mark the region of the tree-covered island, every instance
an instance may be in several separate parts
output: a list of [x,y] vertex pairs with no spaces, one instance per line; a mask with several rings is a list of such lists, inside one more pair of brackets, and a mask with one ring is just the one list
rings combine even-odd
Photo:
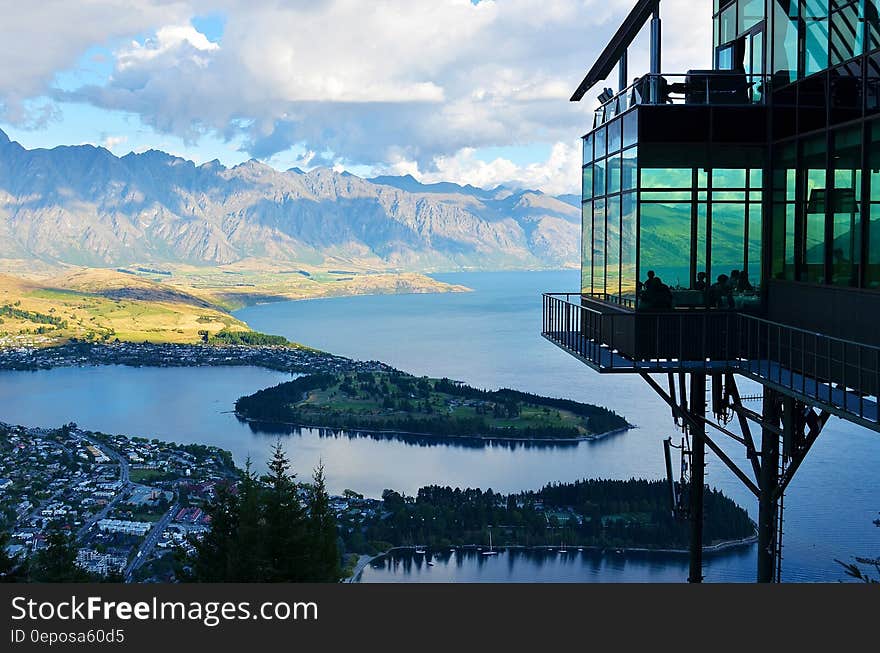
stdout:
[[550,398],[508,389],[491,391],[474,388],[456,381],[413,376],[399,371],[381,372],[359,372],[312,374],[237,399],[234,410],[240,419],[263,423],[359,431],[404,433],[442,437],[486,438],[516,440],[590,439],[630,427],[624,418],[605,408],[564,399]]

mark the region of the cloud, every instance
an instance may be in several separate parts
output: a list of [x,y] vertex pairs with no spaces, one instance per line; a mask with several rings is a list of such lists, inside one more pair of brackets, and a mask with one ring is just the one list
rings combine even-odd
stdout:
[[[0,54],[0,97],[9,120],[18,99],[50,92],[56,101],[76,101],[135,114],[159,132],[176,135],[193,145],[207,132],[238,143],[251,156],[267,159],[294,146],[321,154],[314,159],[347,165],[413,165],[425,175],[457,172],[462,175],[545,177],[551,185],[551,162],[536,164],[545,168],[511,170],[502,158],[488,165],[474,158],[473,148],[570,142],[590,127],[592,100],[570,104],[569,95],[631,6],[633,0],[484,0],[475,4],[467,0],[189,0],[94,0],[76,15],[65,3],[50,0],[58,13],[46,28],[34,16],[35,10],[16,7],[13,14],[26,14],[26,37],[4,50],[38,50],[25,72],[10,72]],[[694,7],[690,0],[663,0],[664,29],[679,36],[665,38],[664,69],[673,70],[706,67],[710,53],[710,4]],[[91,84],[72,90],[50,90],[53,73],[71,67],[89,46],[116,40],[113,71],[106,84]],[[223,35],[216,44],[193,28],[193,16],[220,10],[225,17]],[[630,69],[635,75],[647,65],[645,53],[632,56]],[[24,45],[35,38],[51,52]]]
[[123,135],[117,136],[111,135],[107,135],[101,140],[100,145],[109,150],[113,150],[116,146],[124,144],[128,141],[128,137]]
[[484,188],[491,188],[501,185],[530,189],[540,189],[550,194],[579,193],[581,158],[580,145],[557,142],[552,147],[546,160],[523,165],[519,165],[503,157],[498,157],[490,161],[479,160],[475,148],[463,148],[453,155],[436,157],[428,171],[420,170],[418,163],[410,160],[399,160],[388,166],[387,173],[400,175],[409,174],[425,184],[443,181],[452,181],[463,185],[467,184]]

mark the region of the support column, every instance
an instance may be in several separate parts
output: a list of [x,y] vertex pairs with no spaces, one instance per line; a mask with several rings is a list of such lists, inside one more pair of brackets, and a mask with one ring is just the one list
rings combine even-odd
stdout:
[[703,544],[705,467],[705,424],[702,420],[706,410],[706,374],[691,373],[690,413],[697,418],[690,429],[691,437],[691,458],[689,508],[691,525],[690,542],[690,565],[688,581],[692,583],[702,583],[702,548]]
[[[779,465],[779,433],[765,426],[762,430],[761,457],[761,472],[759,482],[758,544],[757,581],[761,583],[772,583],[775,577],[777,512],[777,500],[774,495],[779,481],[778,475]],[[778,426],[780,418],[778,394],[765,386],[763,402],[763,422],[767,425]]]

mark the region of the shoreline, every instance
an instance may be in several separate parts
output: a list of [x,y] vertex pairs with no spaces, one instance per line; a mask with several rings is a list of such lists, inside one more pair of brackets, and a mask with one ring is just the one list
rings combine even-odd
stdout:
[[334,427],[262,420],[246,417],[235,411],[232,411],[236,418],[249,424],[259,424],[285,426],[302,429],[337,431],[358,434],[384,436],[394,436],[418,438],[430,438],[440,440],[469,440],[511,442],[568,443],[576,444],[587,441],[597,441],[613,435],[624,433],[637,427],[633,425],[600,433],[568,438],[540,438],[510,437],[481,434],[455,435],[441,435],[437,434],[389,429],[372,429],[345,427]]
[[[591,545],[571,545],[564,548],[570,553],[599,551],[603,554],[623,555],[635,553],[643,554],[689,555],[689,549],[665,548],[630,547],[618,547]],[[399,551],[406,551],[413,552],[417,549],[424,549],[427,555],[432,549],[428,546],[410,545],[412,546],[396,546],[372,556],[365,554],[359,554],[359,559],[351,575],[342,581],[346,583],[355,583],[360,582],[360,576],[365,568],[373,562]],[[729,550],[752,545],[758,542],[757,534],[748,537],[731,540],[726,540],[710,545],[704,545],[702,549],[704,554],[715,555]],[[495,547],[497,551],[529,551],[550,553],[558,551],[560,547],[553,545],[508,545]],[[484,549],[486,545],[470,544],[439,547],[446,550],[451,549],[469,551],[478,551]]]

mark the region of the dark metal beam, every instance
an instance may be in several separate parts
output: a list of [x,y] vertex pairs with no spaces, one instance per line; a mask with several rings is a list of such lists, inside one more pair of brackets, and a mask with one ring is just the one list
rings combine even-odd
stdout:
[[[644,372],[640,374],[663,400],[677,412],[681,418],[689,427],[692,430],[701,428],[701,422],[675,404],[669,396],[655,380],[648,374]],[[712,449],[712,450],[725,464],[743,483],[756,497],[760,494],[757,486],[749,478],[726,454],[721,448],[705,435],[706,444]],[[715,425],[704,420],[704,423]]]
[[812,446],[818,438],[828,420],[831,414],[824,410],[820,417],[816,428],[811,430],[805,440],[803,447],[792,455],[791,462],[783,475],[780,479],[776,492],[777,497],[782,495],[793,478],[798,468],[805,458]]
[[641,29],[652,15],[659,9],[659,0],[638,0],[637,4],[628,15],[604,49],[572,96],[570,101],[580,101],[587,92],[597,83],[607,78],[614,66],[618,64],[626,50],[636,37]]
[[[692,440],[691,453],[691,469],[689,495],[689,508],[691,529],[689,547],[689,573],[688,582],[693,583],[699,583],[703,581],[702,564],[702,554],[704,514],[705,458],[705,446],[708,440],[705,433],[705,425],[691,429]],[[705,394],[706,378],[705,374],[692,373],[690,378],[691,384],[690,392],[691,400],[689,411],[691,415],[704,414],[706,407]]]
[[743,413],[735,408],[743,408],[741,399],[735,379],[734,374],[726,373],[726,388],[733,402],[735,412],[738,418],[742,434],[746,441],[747,457],[750,461],[752,466],[756,481],[760,479],[760,465],[758,459],[755,443],[749,427],[748,421]]

